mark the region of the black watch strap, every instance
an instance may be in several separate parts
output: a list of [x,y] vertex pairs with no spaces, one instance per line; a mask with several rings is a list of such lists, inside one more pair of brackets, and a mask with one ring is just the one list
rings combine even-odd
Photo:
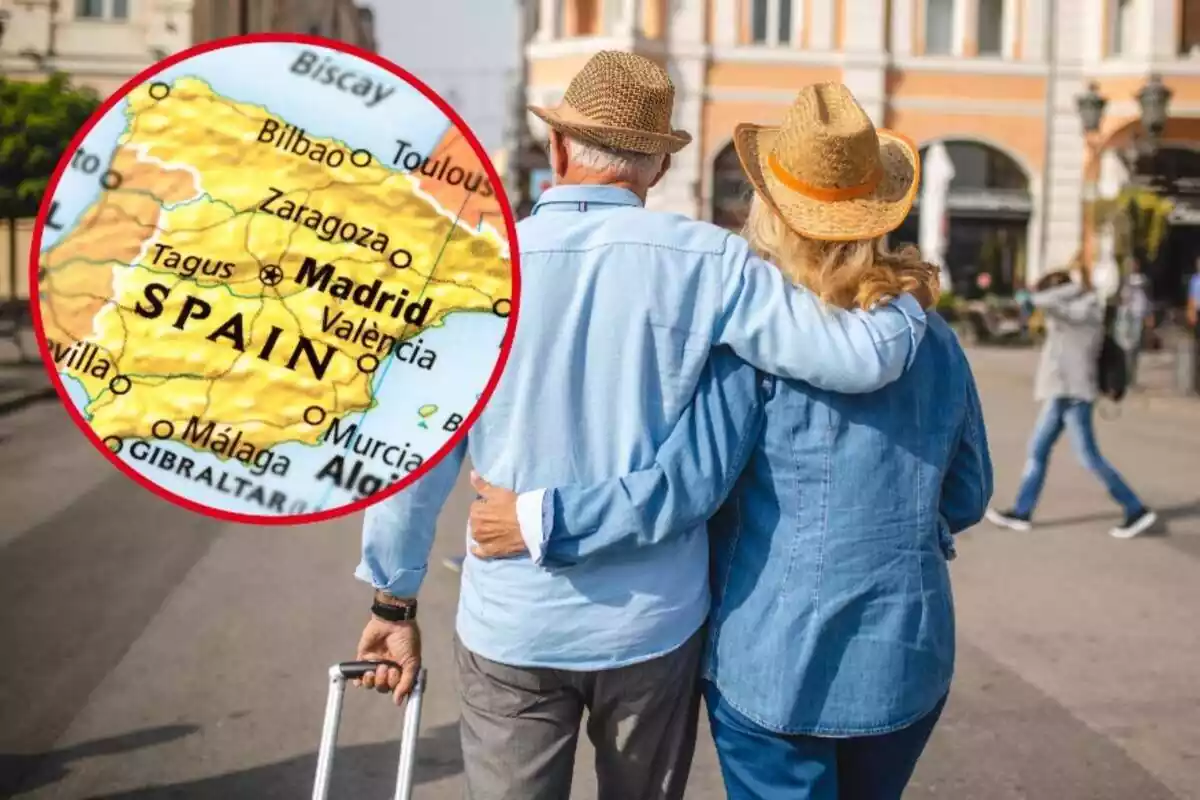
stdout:
[[416,601],[402,605],[393,605],[375,601],[371,607],[371,612],[381,619],[391,622],[399,622],[410,621],[416,618],[417,612],[417,605]]

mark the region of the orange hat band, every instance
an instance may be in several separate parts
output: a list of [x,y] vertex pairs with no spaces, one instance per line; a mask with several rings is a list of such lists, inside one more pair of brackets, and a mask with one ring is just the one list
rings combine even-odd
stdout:
[[786,170],[779,162],[773,152],[768,157],[768,164],[775,178],[788,188],[810,199],[820,202],[836,202],[857,199],[871,194],[877,189],[883,177],[882,165],[877,165],[864,182],[858,185],[846,187],[820,187],[797,178]]

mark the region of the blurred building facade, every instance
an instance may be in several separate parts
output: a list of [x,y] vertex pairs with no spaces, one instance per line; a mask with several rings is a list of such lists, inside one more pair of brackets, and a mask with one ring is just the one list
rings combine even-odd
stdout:
[[192,41],[191,0],[0,0],[0,10],[4,31],[0,39],[0,74],[23,80],[39,80],[55,70],[68,73],[76,85],[91,87],[103,97],[109,95],[131,77],[159,60],[190,45]]
[[201,42],[242,33],[285,32],[317,35],[341,41],[374,52],[377,48],[374,16],[371,9],[349,0],[194,0],[193,21],[194,41]]
[[[692,132],[696,141],[675,157],[664,186],[652,193],[649,203],[737,228],[749,197],[730,138],[737,122],[778,123],[800,85],[818,81],[840,81],[851,88],[877,125],[905,133],[926,152],[938,145],[953,165],[944,223],[929,226],[958,286],[987,271],[1000,292],[1068,261],[1084,242],[1085,184],[1111,197],[1127,178],[1114,154],[1139,128],[1136,93],[1154,71],[1173,92],[1163,143],[1180,171],[1200,171],[1200,0],[533,0],[538,3],[537,32],[525,51],[529,62],[528,100],[542,104],[557,102],[571,76],[596,49],[611,48],[637,51],[666,65],[677,86],[675,124]],[[1085,137],[1075,99],[1092,80],[1109,101],[1101,131],[1089,140]],[[918,242],[919,203],[898,238]],[[535,136],[545,129],[532,119]]]
[[242,32],[282,31],[314,34],[343,41],[372,51],[376,49],[373,12],[349,0],[0,0],[0,73],[14,79],[37,80],[56,70],[68,73],[76,85],[92,87],[103,97],[112,93],[129,78],[163,58],[197,43]]

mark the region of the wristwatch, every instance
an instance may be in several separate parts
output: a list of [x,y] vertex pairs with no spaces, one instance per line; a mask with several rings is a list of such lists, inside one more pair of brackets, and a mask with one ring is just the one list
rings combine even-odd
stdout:
[[384,592],[376,590],[374,597],[374,601],[371,607],[372,614],[386,621],[393,622],[402,622],[415,620],[417,612],[417,602],[415,598],[398,598]]

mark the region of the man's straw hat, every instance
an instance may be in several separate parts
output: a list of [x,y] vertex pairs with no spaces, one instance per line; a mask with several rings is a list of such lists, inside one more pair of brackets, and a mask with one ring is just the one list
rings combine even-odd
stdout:
[[647,154],[675,153],[691,142],[691,136],[682,130],[672,130],[670,122],[674,99],[674,85],[665,70],[649,59],[634,54],[615,51],[600,51],[587,62],[571,81],[560,104],[553,109],[529,105],[529,110],[554,129],[578,139],[607,148]]
[[750,183],[772,211],[797,233],[817,240],[844,241],[873,238],[898,228],[912,207],[919,182],[919,154],[913,142],[891,131],[877,129],[845,85],[822,82],[802,88],[780,126],[737,125],[733,141]]

